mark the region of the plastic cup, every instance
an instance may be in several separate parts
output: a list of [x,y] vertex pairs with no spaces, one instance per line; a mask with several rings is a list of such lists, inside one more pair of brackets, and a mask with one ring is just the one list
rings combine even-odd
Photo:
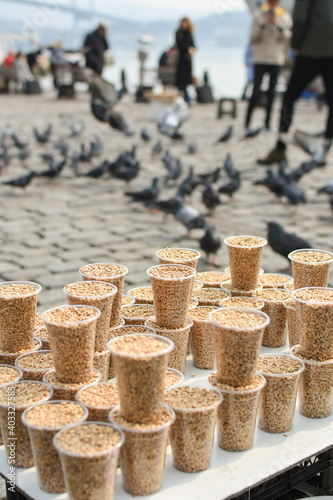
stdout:
[[44,376],[47,371],[54,367],[51,351],[49,350],[40,350],[36,352],[32,352],[25,354],[21,355],[17,358],[15,362],[15,366],[19,367],[22,371],[24,380],[30,380],[43,381]]
[[35,331],[41,327],[44,326],[44,322],[41,317],[41,313],[37,313],[36,311],[34,327]]
[[41,341],[37,339],[33,339],[32,347],[26,350],[22,350],[17,353],[13,353],[5,352],[0,350],[0,364],[7,364],[13,366],[15,365],[15,362],[18,357],[23,354],[26,354],[31,352],[35,352],[41,348]]
[[218,410],[217,421],[217,425],[218,445],[221,449],[232,452],[243,451],[250,449],[253,445],[260,394],[266,383],[265,379],[262,375],[256,374],[253,384],[243,387],[236,387],[220,384],[214,373],[209,378],[209,385],[220,390],[223,396],[223,400]]
[[167,338],[149,334],[130,334],[125,337],[116,338],[108,342],[108,347],[111,352],[115,369],[122,417],[131,422],[140,423],[148,423],[161,415],[164,398],[165,381],[166,367],[168,366],[169,354],[174,346],[173,342]]
[[152,287],[150,286],[142,286],[140,287],[136,287],[129,290],[127,291],[128,295],[134,298],[136,304],[153,304],[153,296]]
[[302,355],[307,359],[311,359],[319,361],[329,360],[333,358],[333,288],[329,288],[309,287],[296,290],[292,293],[292,297],[295,301],[297,324],[299,335],[299,341]]
[[[15,382],[21,380],[23,375],[23,373],[21,369],[15,366],[7,365],[1,365],[0,368],[0,387],[9,383]],[[2,434],[0,429],[0,444],[3,444]]]
[[[81,305],[65,305],[50,309],[43,313],[42,317],[46,324],[48,331],[51,349],[54,361],[55,368],[58,380],[64,383],[72,384],[84,382],[90,378],[92,374],[95,339],[96,327],[97,321],[101,313],[97,307]],[[88,313],[86,319],[80,320],[80,315],[85,313]]]
[[227,245],[230,265],[230,274],[232,287],[238,289],[246,291],[255,289],[257,285],[263,247],[267,244],[267,241],[263,238],[247,235],[239,235],[226,238],[223,242]]
[[111,410],[119,405],[119,398],[117,384],[106,382],[102,382],[91,386],[82,388],[75,394],[75,400],[84,405],[88,409],[90,421],[95,421],[108,422],[108,416]]
[[203,288],[196,290],[192,292],[192,297],[198,300],[198,304],[200,307],[203,306],[218,307],[221,300],[231,296],[230,292],[222,289],[223,288],[207,287],[208,288],[203,287]]
[[135,298],[130,296],[127,294],[123,294],[122,297],[121,305],[121,309],[129,305],[133,305],[135,302]]
[[132,304],[134,305],[123,306],[121,312],[121,316],[124,320],[126,325],[144,325],[146,320],[154,315],[154,306],[150,304]]
[[170,352],[168,366],[174,368],[178,370],[184,374],[185,372],[186,360],[188,352],[188,346],[190,331],[193,323],[191,319],[187,318],[186,324],[183,328],[173,329],[164,328],[160,326],[156,323],[156,318],[154,317],[147,320],[145,325],[150,327],[154,329],[156,334],[169,339],[173,342],[174,346],[173,350]]
[[257,366],[263,334],[265,329],[269,323],[269,317],[261,311],[253,309],[223,308],[212,311],[209,317],[214,327],[217,376],[219,382],[233,386],[245,386],[251,384],[255,378]]
[[47,329],[48,328],[44,325],[35,330],[34,338],[39,340],[41,343],[41,349],[44,350],[50,350],[50,344]]
[[[292,265],[292,269],[294,285],[294,289],[309,287],[326,287],[328,283],[330,268],[333,258],[333,253],[325,250],[315,249],[301,249],[291,252],[288,256]],[[311,256],[315,257],[311,262]]]
[[170,367],[167,367],[166,373],[165,384],[165,389],[170,389],[178,386],[184,381],[184,377],[183,373],[178,370],[175,369]]
[[203,283],[202,281],[198,279],[194,279],[193,286],[192,290],[196,290],[199,289],[203,287]]
[[189,301],[191,296],[194,277],[196,272],[193,268],[176,264],[168,264],[150,267],[146,273],[150,276],[153,291],[154,305],[156,320],[159,326],[172,329],[182,328],[185,326],[189,307]]
[[296,358],[287,354],[269,354],[261,356],[259,359],[264,358],[268,359],[274,357],[278,362],[282,357],[286,361],[295,364],[294,371],[287,373],[271,373],[269,369],[265,370],[259,368],[257,372],[262,374],[266,380],[266,384],[261,393],[259,408],[258,420],[260,429],[266,432],[273,433],[282,433],[287,432],[292,428],[296,402],[298,385],[301,373],[304,371],[304,363],[300,360],[296,360]]
[[59,381],[56,376],[55,370],[52,369],[45,373],[42,381],[51,386],[53,390],[53,400],[61,400],[74,401],[76,393],[83,387],[91,386],[100,382],[102,377],[101,373],[98,370],[94,369],[91,378],[86,382],[74,384],[66,384]]
[[203,282],[203,287],[206,288],[220,288],[221,284],[226,281],[230,281],[230,274],[225,272],[217,272],[211,271],[209,272],[203,272],[197,273],[197,278],[201,281]]
[[[259,274],[259,276],[263,274],[264,274],[264,269],[260,267],[259,270],[258,276]],[[230,266],[229,266],[225,268],[224,271],[225,273],[229,273],[230,275]]]
[[[91,281],[72,283],[65,286],[64,289],[67,299],[69,305],[83,305],[94,306],[100,310],[100,315],[98,319],[97,318],[95,341],[95,351],[100,352],[106,350],[113,301],[118,289],[111,283]],[[78,285],[83,289],[79,292],[74,290]]]
[[285,308],[287,313],[287,325],[289,345],[291,347],[299,343],[299,336],[297,322],[296,307],[295,302],[293,298],[289,298],[283,302]]
[[36,283],[28,281],[9,281],[0,283],[0,346],[1,350],[12,353],[16,353],[21,350],[27,350],[31,348],[33,342],[37,300],[38,295],[41,290],[41,286]]
[[[1,429],[8,461],[11,461],[12,466],[25,468],[32,467],[34,463],[31,445],[27,429],[22,422],[21,417],[24,411],[34,403],[41,401],[48,401],[53,396],[53,390],[49,385],[42,382],[32,381],[21,381],[23,380],[3,386],[0,390],[0,419]],[[26,392],[22,398],[20,394],[22,383]]]
[[270,319],[270,323],[265,329],[263,336],[262,345],[267,347],[274,348],[281,347],[285,345],[287,341],[287,311],[284,305],[284,301],[292,296],[289,291],[282,289],[262,289],[253,294],[253,297],[264,301],[265,304],[262,311],[268,315]]
[[263,289],[268,288],[282,288],[282,289],[287,285],[293,283],[293,278],[290,276],[285,274],[275,273],[267,273],[260,275],[258,278],[258,283],[262,284],[263,288]]
[[96,369],[101,373],[102,377],[101,381],[105,382],[108,380],[109,376],[110,359],[111,355],[110,351],[108,349],[102,352],[94,352],[93,367]]
[[221,285],[221,289],[230,293],[231,297],[252,297],[252,295],[263,288],[261,284],[259,282],[254,290],[241,290],[232,286],[231,281],[226,281]]
[[162,485],[163,471],[165,459],[165,454],[170,427],[173,423],[175,419],[175,415],[172,409],[166,405],[163,406],[162,418],[150,424],[143,425],[139,425],[127,421],[120,416],[120,407],[117,407],[111,411],[109,418],[111,422],[120,426],[125,435],[125,442],[120,451],[120,461],[123,487],[126,492],[133,496],[140,495],[149,495],[159,490]]
[[[113,499],[117,467],[118,463],[119,451],[124,442],[124,435],[121,429],[117,426],[103,422],[85,422],[67,427],[57,433],[53,439],[53,444],[59,454],[63,471],[67,492],[71,500],[90,500]],[[82,437],[91,434],[89,452],[85,446],[80,449],[80,441]],[[108,436],[112,433],[113,438],[108,441],[102,436]],[[70,451],[70,444],[75,443],[75,447],[71,446],[77,451]],[[88,430],[91,425],[91,429],[96,429],[95,434]],[[101,451],[100,446],[104,447]]]
[[[88,416],[88,411],[83,405],[76,402],[60,401],[50,401],[47,403],[39,403],[30,407],[23,412],[22,419],[23,424],[27,427],[31,443],[34,460],[36,467],[38,483],[40,488],[47,493],[64,493],[66,490],[59,454],[53,445],[53,438],[57,432],[66,426],[76,422],[82,422],[86,420]],[[73,412],[73,419],[63,417],[63,424],[58,424],[49,420],[49,412],[55,405],[63,410],[71,408]],[[43,406],[45,412],[39,418],[38,424],[34,424],[29,421],[29,417],[33,414],[35,407]],[[60,415],[58,420],[61,421]]]
[[166,402],[175,412],[176,419],[171,428],[170,437],[174,467],[184,472],[191,473],[207,470],[210,466],[216,420],[218,408],[222,401],[222,396],[220,392],[216,390],[197,386],[182,386],[174,389],[170,389],[165,392],[165,398]]
[[110,327],[118,326],[122,301],[122,297],[125,278],[128,272],[128,268],[120,264],[112,263],[94,263],[81,267],[79,271],[84,281],[103,281],[111,283],[117,287],[117,292],[114,297],[110,322]]
[[248,308],[246,309],[252,308],[260,310],[262,310],[264,306],[264,302],[261,300],[250,297],[242,296],[238,296],[240,297],[234,296],[236,297],[229,297],[221,300],[219,304],[219,307],[223,307],[244,308]]
[[305,370],[301,375],[298,393],[298,408],[300,413],[306,417],[311,418],[325,418],[332,414],[333,396],[333,359],[322,361],[318,361],[304,358],[301,353],[300,346],[296,344],[291,350],[292,355],[304,362]]
[[156,254],[159,260],[159,264],[179,264],[190,267],[196,269],[198,261],[201,256],[200,252],[196,250],[185,248],[165,248],[157,251]]
[[191,351],[193,356],[193,366],[200,369],[208,369],[212,370],[214,368],[215,356],[214,329],[213,325],[209,319],[209,314],[217,308],[211,307],[203,306],[197,308],[189,313],[189,317],[193,322],[190,332]]

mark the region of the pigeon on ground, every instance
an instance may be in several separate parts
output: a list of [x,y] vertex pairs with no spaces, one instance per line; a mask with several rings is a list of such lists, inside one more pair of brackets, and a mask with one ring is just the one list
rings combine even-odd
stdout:
[[102,154],[103,146],[103,144],[99,136],[97,134],[94,139],[90,142],[90,149],[89,154],[90,152],[90,157],[94,157],[99,156]]
[[216,190],[213,186],[211,180],[207,180],[205,188],[202,193],[202,201],[208,210],[209,211],[207,215],[213,215],[213,213],[216,207],[221,204],[221,201]]
[[244,139],[254,138],[254,137],[258,136],[262,129],[261,128],[258,128],[254,129],[250,129],[246,130],[244,135]]
[[197,174],[197,178],[199,179],[201,184],[206,185],[206,183],[209,179],[212,183],[217,183],[221,176],[221,172],[222,168],[220,167],[218,167],[213,171],[202,174]]
[[180,209],[182,201],[179,197],[172,197],[172,198],[164,200],[156,200],[152,202],[149,202],[145,203],[145,207],[146,205],[151,211],[155,211],[162,212],[165,216],[165,217],[169,214],[173,214],[173,215]]
[[59,176],[65,165],[67,161],[67,158],[65,158],[61,161],[51,161],[49,165],[49,169],[38,173],[38,177],[42,177],[55,178]]
[[92,169],[84,174],[85,176],[97,179],[98,178],[100,178],[103,174],[107,172],[109,163],[107,160],[104,160],[101,165]]
[[307,248],[312,248],[309,242],[295,234],[286,232],[281,225],[274,221],[272,221],[267,223],[268,227],[268,234],[267,238],[269,244],[274,251],[287,259],[289,254],[290,253],[295,250]]
[[52,132],[52,126],[50,123],[47,128],[43,131],[45,132],[39,132],[35,126],[33,129],[33,131],[36,139],[39,143],[44,144],[49,140],[51,132]]
[[285,196],[288,200],[291,205],[295,205],[296,206],[303,203],[307,203],[306,196],[305,198],[305,193],[294,183],[292,181],[288,174],[285,177],[285,183],[283,187],[283,191],[282,196]]
[[149,134],[145,128],[144,127],[141,131],[141,135],[140,133],[141,138],[144,142],[148,142],[152,139],[151,138]]
[[234,164],[230,153],[228,153],[225,160],[224,164],[224,168],[226,173],[229,177],[231,177],[238,171],[234,168]]
[[333,195],[333,178],[329,183],[321,188],[318,189],[317,194],[322,194],[322,193],[326,194]]
[[191,141],[188,146],[188,153],[191,154],[196,154],[196,153],[198,149],[197,143],[195,141]]
[[281,176],[279,172],[274,170],[270,168],[270,169],[267,170],[267,174],[266,177],[254,182],[253,185],[263,185],[267,187],[275,196],[280,197],[283,195],[283,191],[285,183],[285,179]]
[[171,181],[175,182],[176,181],[180,178],[183,172],[182,164],[180,159],[177,158],[173,161],[175,162],[168,167],[167,168],[167,174],[165,178],[165,184],[168,184],[170,180]]
[[122,116],[121,114],[113,110],[110,110],[109,113],[108,118],[108,122],[113,129],[118,130],[122,132],[127,136],[132,136],[133,132],[129,130],[129,126],[128,124]]
[[21,149],[25,149],[29,147],[29,144],[27,143],[22,142],[19,138],[16,132],[13,132],[11,136],[13,140],[13,142],[15,146],[16,147],[21,150]]
[[191,196],[195,188],[200,184],[200,180],[199,180],[194,172],[194,168],[192,165],[189,170],[189,173],[187,177],[183,180],[178,189],[177,194],[178,195],[182,197],[187,196]]
[[159,139],[153,147],[152,150],[152,157],[158,156],[162,151],[162,141],[160,140]]
[[131,201],[138,201],[147,202],[156,200],[158,198],[160,191],[158,184],[158,178],[154,177],[156,178],[153,178],[151,186],[140,191],[126,192],[124,194],[132,199]]
[[238,191],[241,185],[240,173],[236,172],[230,179],[227,183],[219,187],[218,192],[221,193],[226,194],[228,195],[230,200],[233,199],[233,196],[236,191]]
[[62,137],[54,146],[55,148],[59,150],[60,154],[63,156],[67,156],[69,152],[69,146],[67,142]]
[[188,231],[183,237],[190,237],[192,229],[202,229],[206,227],[207,223],[202,215],[201,216],[197,209],[188,205],[184,205],[180,200],[179,207],[174,215],[176,219],[184,225]]
[[84,123],[81,121],[71,124],[70,125],[71,131],[69,135],[66,137],[71,138],[76,137],[80,135],[83,131],[85,127]]
[[118,179],[126,181],[128,183],[132,180],[137,177],[140,171],[140,166],[139,162],[137,162],[132,166],[122,166],[116,169],[111,172],[112,176]]
[[[214,234],[213,229],[207,225],[205,233],[199,241],[200,249],[204,251],[206,255],[206,260],[207,264],[216,265],[217,253],[220,248],[221,248],[222,244],[221,238],[218,235]],[[211,262],[209,258],[213,254],[213,259]]]
[[223,133],[217,141],[216,144],[223,142],[221,143],[226,142],[232,137],[233,131],[233,127],[231,124],[226,131],[227,132]]
[[2,182],[3,185],[8,185],[16,187],[23,188],[27,187],[35,176],[36,176],[36,172],[35,171],[31,171],[26,175],[24,175],[15,179],[14,179],[7,181]]

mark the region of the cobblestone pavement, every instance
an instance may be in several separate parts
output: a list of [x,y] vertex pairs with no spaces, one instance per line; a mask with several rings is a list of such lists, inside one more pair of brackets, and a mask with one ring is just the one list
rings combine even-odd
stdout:
[[[271,193],[261,186],[252,186],[253,181],[264,176],[266,169],[254,163],[257,157],[266,153],[276,140],[276,134],[263,132],[253,140],[242,140],[244,103],[238,103],[239,116],[235,121],[228,117],[216,120],[217,104],[195,105],[189,110],[189,118],[181,128],[186,141],[174,143],[171,139],[158,135],[156,124],[152,118],[152,105],[133,103],[132,97],[126,95],[116,108],[128,119],[135,135],[128,137],[95,120],[89,110],[89,95],[80,92],[75,100],[57,100],[52,92],[39,96],[0,96],[0,127],[11,125],[23,140],[31,143],[32,154],[25,166],[15,157],[1,175],[3,181],[24,174],[28,169],[41,170],[46,168],[39,154],[52,148],[36,144],[31,127],[43,128],[49,123],[53,124],[52,143],[69,132],[69,121],[82,120],[85,124],[85,132],[79,137],[68,140],[72,151],[78,150],[82,142],[88,143],[96,133],[103,138],[104,149],[101,157],[94,160],[93,165],[98,165],[103,159],[114,160],[120,152],[137,144],[137,155],[142,167],[140,175],[127,187],[123,181],[112,178],[93,179],[75,175],[67,165],[58,180],[50,181],[44,178],[35,178],[25,191],[0,184],[0,219],[1,223],[0,280],[31,280],[42,284],[38,307],[40,311],[66,302],[63,288],[65,284],[80,279],[78,272],[79,266],[94,262],[117,262],[129,267],[124,290],[150,282],[145,270],[157,261],[155,251],[166,246],[199,248],[198,238],[203,234],[201,230],[195,230],[191,239],[183,238],[185,228],[171,216],[164,222],[162,214],[151,213],[141,203],[129,203],[123,191],[147,186],[155,175],[161,178],[166,174],[160,158],[151,158],[151,149],[158,137],[162,138],[163,146],[182,159],[185,173],[192,164],[197,173],[209,171],[223,164],[226,154],[230,152],[237,168],[242,171],[242,185],[233,204],[221,195],[223,202],[209,220],[222,238],[235,234],[251,234],[266,237],[266,220],[277,220],[289,231],[294,232],[309,240],[315,248],[333,249],[332,216],[326,196],[316,194],[317,188],[327,183],[331,177],[332,161],[324,168],[316,169],[301,180],[299,186],[306,191],[308,203],[299,207],[297,211],[285,201],[276,201]],[[319,112],[313,102],[300,102],[295,113],[294,127],[313,132],[323,130],[327,110]],[[286,266],[286,261],[267,246],[264,250],[262,265],[267,272],[274,272]],[[295,167],[310,157],[292,144],[289,149],[289,166]],[[230,123],[234,123],[234,135],[227,144],[215,144],[217,139]],[[197,207],[202,213],[206,213],[199,188],[188,202]],[[229,264],[225,244],[219,253],[219,263],[222,269]],[[165,199],[174,195],[176,187],[162,187],[160,198]],[[152,137],[151,143],[143,143],[139,133],[144,126]],[[194,156],[188,153],[187,144],[193,140],[197,141],[198,151]],[[254,127],[260,124],[264,112],[259,108],[255,113]],[[210,269],[201,258],[199,269]],[[10,146],[10,153],[15,156],[18,150]],[[280,106],[276,102],[276,114]]]

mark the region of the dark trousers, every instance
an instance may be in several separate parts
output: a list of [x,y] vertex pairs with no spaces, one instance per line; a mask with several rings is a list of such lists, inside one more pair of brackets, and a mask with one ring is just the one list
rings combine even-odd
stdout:
[[329,108],[329,112],[327,120],[326,133],[326,138],[333,139],[333,58],[313,58],[302,56],[297,56],[291,76],[283,99],[280,121],[280,132],[288,132],[292,120],[294,105],[296,101],[300,96],[303,91],[314,78],[321,74],[324,82],[326,93],[326,98]]
[[266,111],[266,119],[265,124],[268,129],[270,125],[271,114],[277,81],[280,69],[280,65],[268,64],[254,64],[254,77],[253,90],[252,95],[249,102],[247,113],[245,126],[248,128],[251,120],[252,113],[257,104],[260,93],[260,89],[264,75],[267,74],[269,75],[269,84],[267,100]]

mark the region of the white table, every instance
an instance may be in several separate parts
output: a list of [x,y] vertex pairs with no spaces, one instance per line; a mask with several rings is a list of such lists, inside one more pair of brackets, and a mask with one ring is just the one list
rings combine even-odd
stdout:
[[[263,483],[284,471],[293,467],[309,457],[316,455],[333,447],[333,416],[323,419],[309,419],[300,415],[296,409],[293,429],[286,434],[268,434],[257,428],[253,448],[244,452],[227,452],[222,450],[214,443],[211,466],[207,471],[191,474],[180,472],[173,468],[171,450],[168,446],[162,487],[160,491],[146,497],[147,499],[162,500],[178,499],[187,500],[220,500],[229,498],[246,491],[256,485]],[[17,469],[16,479],[17,485],[24,495],[35,500],[68,500],[68,494],[47,494],[41,491],[38,486],[35,467],[28,469]],[[190,357],[187,363],[185,379],[191,384],[199,382],[204,384],[210,371],[194,369]],[[121,474],[118,469],[114,500],[132,500],[132,497],[123,490],[121,484]],[[5,476],[8,469],[4,447],[0,446],[0,474]],[[262,353],[273,352],[271,349],[263,348]],[[289,351],[285,349],[274,349],[274,352]]]

